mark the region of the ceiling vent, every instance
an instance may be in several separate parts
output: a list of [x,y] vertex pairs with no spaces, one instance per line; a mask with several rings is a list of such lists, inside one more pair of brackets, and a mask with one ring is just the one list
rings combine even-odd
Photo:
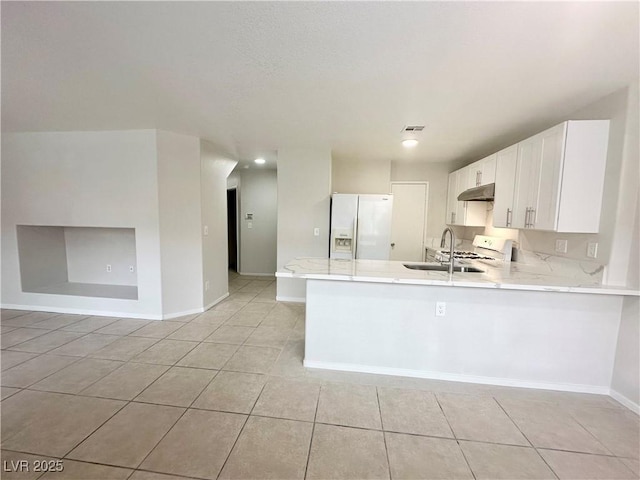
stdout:
[[424,125],[408,125],[404,127],[402,131],[404,132],[411,133],[417,133],[422,131],[425,127]]

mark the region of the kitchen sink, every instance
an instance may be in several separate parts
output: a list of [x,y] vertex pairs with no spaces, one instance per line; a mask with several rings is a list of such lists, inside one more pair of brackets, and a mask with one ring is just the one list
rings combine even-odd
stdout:
[[[424,264],[403,264],[406,268],[414,270],[437,271],[449,271],[449,265],[437,263],[428,264],[422,263]],[[484,273],[484,270],[471,266],[454,266],[453,270],[454,272],[473,273]]]

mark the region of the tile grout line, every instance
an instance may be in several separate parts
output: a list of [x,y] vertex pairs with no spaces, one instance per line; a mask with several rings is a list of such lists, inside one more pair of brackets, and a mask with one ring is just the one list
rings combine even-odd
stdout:
[[[149,451],[134,469],[131,475],[137,470],[154,451],[169,433],[174,429],[177,424],[186,414],[190,410],[192,406],[204,391],[213,381],[217,376],[220,370],[216,370],[216,372],[212,378],[200,391],[194,398],[187,407],[178,407],[172,404],[171,407],[178,408],[184,408],[184,411],[159,440]],[[136,403],[147,404],[143,402],[137,402],[134,400],[154,384],[176,365],[168,366],[167,370],[146,387],[133,399],[128,403]],[[152,405],[164,405],[162,404],[148,403]],[[193,479],[198,477],[189,477]],[[198,345],[202,344],[201,340]],[[195,345],[194,349],[198,347]],[[158,473],[164,473],[163,471]],[[189,353],[188,351],[185,356]]]
[[249,412],[246,416],[244,423],[239,431],[237,436],[226,457],[215,479],[219,478],[223,471],[230,458],[233,451],[247,424],[252,412],[256,405],[259,398],[262,394],[266,385],[266,381],[262,387],[260,392],[253,404]]
[[304,472],[303,479],[306,479],[307,477],[308,470],[313,442],[314,437],[317,418],[318,409],[319,409],[320,398],[322,391],[322,385],[319,385],[318,396],[316,403],[312,427],[311,437],[308,451],[307,455],[307,459]]
[[[31,391],[37,391],[42,392],[64,394],[68,394],[76,396],[81,396],[84,398],[101,398],[99,397],[93,397],[86,395],[81,395],[81,392],[89,388],[109,375],[124,366],[126,362],[118,361],[123,363],[114,369],[113,369],[81,389],[79,392],[63,392],[51,390],[43,390],[32,388],[43,380],[41,380],[27,388]],[[75,365],[85,360],[104,360],[102,359],[95,359],[87,357],[81,357],[78,361],[71,364],[58,371],[53,374],[54,375],[63,371],[70,367]],[[115,361],[113,360],[106,360],[109,361]]]
[[[86,337],[90,332],[76,332],[64,330],[60,330],[65,327],[59,327],[56,329],[43,329],[46,333],[37,336],[16,344],[10,346],[1,350],[6,351],[10,351],[26,353],[37,354],[42,355],[51,352],[56,349],[66,345],[76,340]],[[40,338],[52,333],[62,331],[60,332],[74,333],[83,333],[78,337],[70,340],[66,342],[59,345],[55,346],[44,352],[33,352],[21,350],[11,350],[14,348],[29,342]],[[23,328],[29,328],[27,327],[20,327]]]
[[131,401],[126,401],[125,403],[103,422],[94,429],[80,441],[71,448],[63,455],[59,458],[62,460],[66,459],[71,460],[75,460],[67,456],[81,445],[99,429],[103,426],[125,408]]
[[528,438],[514,419],[510,416],[506,410],[502,405],[495,397],[491,396],[491,398],[498,406],[503,412],[509,420],[516,428],[527,442],[528,442],[531,447],[535,448],[532,441]]
[[547,466],[556,478],[559,478],[558,474],[555,471],[542,455],[540,453],[537,448],[533,443],[521,429],[514,419],[513,420],[504,407],[496,397],[492,396],[493,399],[503,411],[520,432],[526,440],[527,440],[538,456]]
[[380,417],[380,422],[383,439],[383,443],[384,443],[387,462],[387,470],[389,475],[389,479],[393,478],[392,477],[391,470],[391,466],[388,449],[386,436],[384,428],[384,423],[381,411],[381,407],[380,403],[378,387],[376,385],[375,387],[377,404]]
[[435,399],[439,407],[442,414],[446,421],[459,449],[472,476],[474,480],[477,478],[475,473],[471,466],[463,449],[460,443],[460,439],[457,436],[441,404],[437,394],[433,392],[431,392]]
[[[28,361],[32,360],[44,354],[34,354],[35,356],[31,358],[22,361],[6,369],[1,371],[0,374],[5,372]],[[13,352],[14,351],[3,349],[1,351]],[[26,352],[18,352],[21,353],[28,353]],[[17,387],[10,387],[13,388],[19,388]]]
[[595,436],[587,426],[583,425],[583,423],[579,421],[576,417],[569,412],[569,416],[591,437],[608,452],[615,456],[615,455],[612,450],[611,450]]
[[[222,473],[225,467],[228,462],[230,457],[234,450],[236,445],[246,426],[250,417],[250,414],[243,414],[247,416],[246,417],[244,422],[238,433],[238,434],[233,443],[218,473],[215,478],[218,479]],[[253,411],[253,406],[252,409]]]
[[[29,387],[32,387],[38,383],[73,365],[81,361],[85,357],[79,357],[67,356],[71,358],[75,358],[75,360],[67,365],[39,379],[25,387],[14,387],[10,385],[3,385],[1,386],[12,388],[21,388],[22,390],[37,391],[39,390],[33,390]],[[33,360],[47,354],[42,354],[27,361]],[[6,371],[11,370],[10,368]]]
[[[181,414],[171,426],[167,430],[161,437],[148,452],[144,457],[134,468],[134,470],[137,470],[153,452],[164,439],[173,429],[176,425],[184,416],[188,410],[188,408],[171,406],[174,408],[184,408],[184,410]],[[138,403],[132,401],[129,403]]]

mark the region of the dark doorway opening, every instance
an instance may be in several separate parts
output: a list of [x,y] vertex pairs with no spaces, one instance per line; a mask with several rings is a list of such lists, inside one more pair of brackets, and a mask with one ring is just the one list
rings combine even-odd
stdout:
[[237,189],[227,189],[227,202],[228,236],[228,266],[230,270],[237,271],[238,267],[237,262],[238,253],[237,236]]

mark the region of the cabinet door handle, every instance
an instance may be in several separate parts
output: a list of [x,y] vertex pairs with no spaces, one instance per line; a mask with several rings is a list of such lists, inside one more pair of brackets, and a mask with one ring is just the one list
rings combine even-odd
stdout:
[[528,224],[529,216],[529,211],[530,211],[529,207],[527,207],[525,212],[524,227],[527,228],[529,227],[529,222]]
[[509,208],[507,208],[506,221],[506,226],[509,227],[511,226],[512,220],[511,218],[512,214],[512,210]]
[[530,210],[530,215],[529,226],[530,228],[534,228],[535,222],[535,214],[536,210],[535,209],[531,207]]
[[477,171],[478,175],[477,186],[480,186],[482,183],[482,171]]

